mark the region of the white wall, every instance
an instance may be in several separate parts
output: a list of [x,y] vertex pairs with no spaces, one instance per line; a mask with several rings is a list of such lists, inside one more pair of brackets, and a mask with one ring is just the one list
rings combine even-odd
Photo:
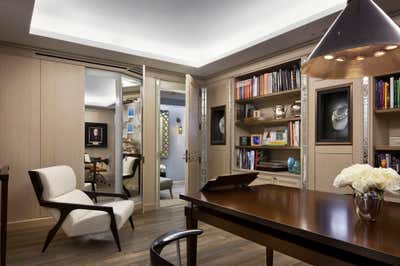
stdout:
[[180,106],[160,104],[160,110],[165,110],[169,111],[169,155],[167,159],[161,159],[159,163],[166,165],[167,169],[167,177],[171,178],[175,180],[184,180],[185,173],[184,168],[184,161],[182,158],[185,152],[185,131],[184,129],[182,135],[179,135],[177,131],[177,124],[176,119],[179,117],[181,121],[182,128],[185,129],[185,106]]

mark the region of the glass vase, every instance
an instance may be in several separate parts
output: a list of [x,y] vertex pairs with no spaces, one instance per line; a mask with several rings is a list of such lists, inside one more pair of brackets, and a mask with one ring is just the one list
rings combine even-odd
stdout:
[[354,192],[353,200],[356,213],[361,220],[369,222],[375,222],[381,211],[383,204],[384,199],[383,194],[375,191],[369,191],[365,193]]

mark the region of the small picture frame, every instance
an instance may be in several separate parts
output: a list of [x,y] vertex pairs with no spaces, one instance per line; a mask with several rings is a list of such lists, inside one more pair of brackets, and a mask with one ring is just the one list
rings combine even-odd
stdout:
[[260,117],[261,119],[261,111],[259,110],[254,110],[253,113],[253,118],[259,119]]
[[134,108],[133,107],[129,107],[128,110],[128,118],[134,118],[135,112]]
[[127,123],[127,132],[128,134],[132,134],[133,132],[133,124],[131,123]]
[[98,123],[86,122],[85,125],[85,147],[89,148],[90,147],[107,148],[107,124],[105,123]]
[[252,134],[251,137],[251,146],[261,146],[262,144],[262,135],[260,134]]

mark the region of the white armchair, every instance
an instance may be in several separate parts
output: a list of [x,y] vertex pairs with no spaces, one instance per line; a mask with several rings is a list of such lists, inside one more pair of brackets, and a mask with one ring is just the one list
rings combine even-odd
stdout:
[[[134,229],[132,217],[134,206],[133,201],[129,200],[126,195],[120,194],[96,192],[83,191],[76,189],[76,177],[72,168],[68,166],[55,166],[29,171],[29,173],[34,189],[40,205],[48,209],[50,213],[57,221],[56,225],[49,231],[46,241],[42,250],[44,252],[60,227],[62,228],[66,235],[70,237],[83,235],[103,232],[111,230],[118,248],[121,252],[118,231],[129,219],[132,229]],[[97,196],[119,197],[125,200],[111,202],[105,204],[95,205],[91,199]]]

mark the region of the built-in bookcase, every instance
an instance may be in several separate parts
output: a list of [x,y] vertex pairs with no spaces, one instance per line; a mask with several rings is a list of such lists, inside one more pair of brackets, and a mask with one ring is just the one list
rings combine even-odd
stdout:
[[375,166],[386,166],[394,168],[400,173],[400,72],[373,78],[373,103],[374,107],[373,116],[373,147],[374,149],[373,156]]
[[[301,142],[300,138],[302,118],[287,111],[285,117],[280,119],[274,118],[273,108],[277,105],[284,105],[286,110],[297,100],[301,100],[301,94],[302,80],[300,71],[301,63],[299,59],[236,77],[233,81],[234,114],[234,118],[233,134],[234,138],[232,165],[233,172],[257,171],[264,180],[270,183],[297,187],[301,187],[301,173],[297,174],[286,171],[269,171],[263,170],[259,163],[263,161],[280,161],[287,162],[288,158],[292,157],[301,162]],[[285,142],[266,143],[267,132],[272,133],[276,130],[280,133],[286,132]],[[249,143],[240,143],[240,137],[250,136],[259,135],[262,137],[258,145],[252,145],[251,139]],[[260,112],[260,117],[254,117],[254,111]],[[252,167],[247,163],[253,160]],[[244,156],[254,157],[244,159]]]

